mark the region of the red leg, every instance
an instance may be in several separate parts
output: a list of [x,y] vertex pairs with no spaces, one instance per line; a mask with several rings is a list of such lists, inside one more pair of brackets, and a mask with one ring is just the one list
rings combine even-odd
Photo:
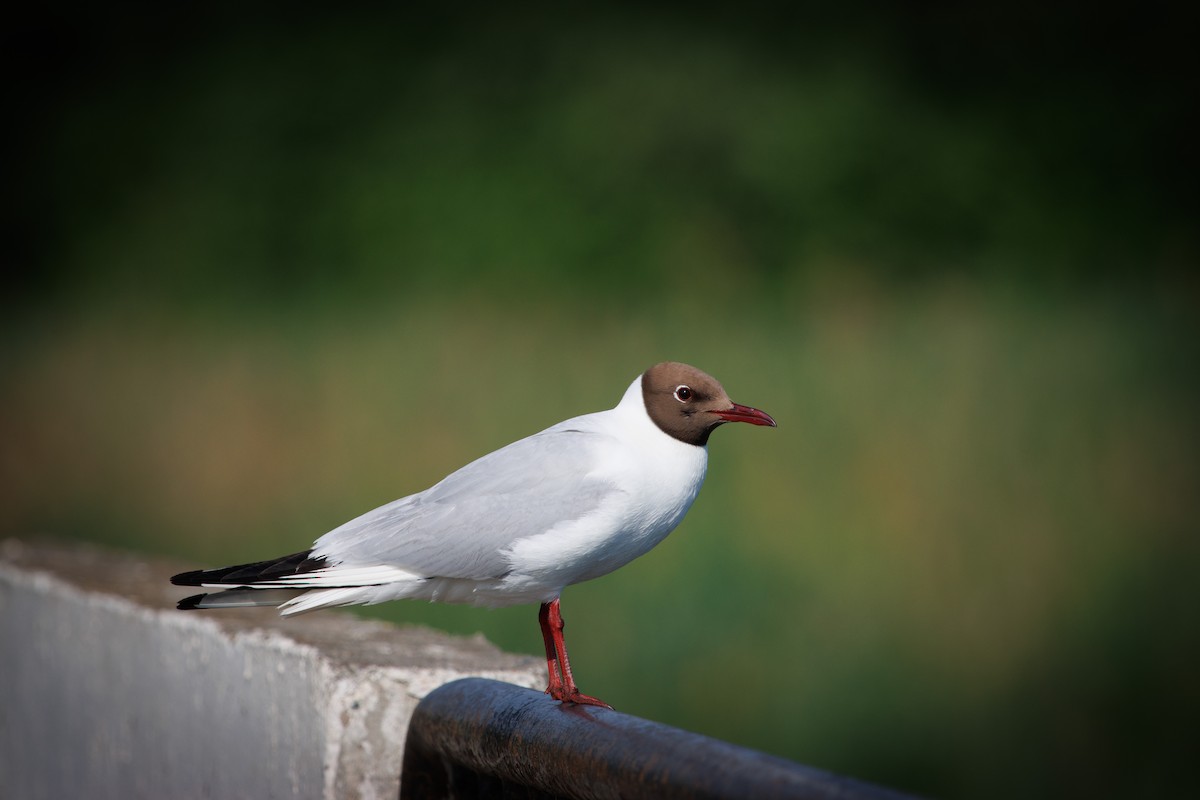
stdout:
[[542,603],[539,610],[539,620],[544,641],[549,678],[545,692],[560,700],[563,692],[563,684],[559,669],[554,637],[549,621],[550,605]]
[[609,705],[598,699],[581,693],[576,688],[571,670],[563,632],[565,625],[562,618],[559,599],[555,600],[548,604],[542,604],[539,613],[539,619],[542,629],[548,662],[549,682],[546,692],[556,700],[578,704],[599,706],[612,709]]

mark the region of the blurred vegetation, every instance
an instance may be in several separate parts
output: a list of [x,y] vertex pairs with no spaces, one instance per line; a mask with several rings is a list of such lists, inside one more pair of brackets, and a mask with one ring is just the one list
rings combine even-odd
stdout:
[[[1183,82],[1192,21],[1147,10],[1138,18],[1028,6],[888,10],[852,3],[833,9],[576,9],[278,13],[233,6],[28,13],[3,32],[13,83],[6,207],[8,273],[0,354],[0,535],[67,535],[221,564],[295,551],[352,515],[428,485],[466,461],[568,416],[612,406],[642,368],[666,358],[690,361],[720,377],[734,398],[772,412],[779,430],[722,430],[712,440],[709,481],[683,527],[642,561],[564,595],[581,687],[626,711],[915,792],[944,797],[1163,796],[1189,788],[1195,712],[1198,426],[1195,141]],[[487,635],[510,650],[541,652],[532,608],[483,610],[396,603],[364,613]]]

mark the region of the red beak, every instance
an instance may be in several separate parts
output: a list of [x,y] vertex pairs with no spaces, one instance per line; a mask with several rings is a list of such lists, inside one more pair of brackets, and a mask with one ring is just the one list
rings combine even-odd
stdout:
[[743,422],[755,425],[777,427],[774,419],[764,412],[754,408],[734,403],[730,409],[711,411],[724,422]]

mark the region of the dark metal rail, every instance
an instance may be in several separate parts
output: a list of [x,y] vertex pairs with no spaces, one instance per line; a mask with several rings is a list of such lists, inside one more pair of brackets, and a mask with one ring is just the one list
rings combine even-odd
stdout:
[[463,679],[444,685],[427,696],[417,707],[408,731],[401,779],[400,800],[429,800],[433,798],[498,798],[595,800],[680,799],[808,798],[819,800],[901,800],[905,795],[734,745],[606,709],[560,704],[539,692],[489,680]]

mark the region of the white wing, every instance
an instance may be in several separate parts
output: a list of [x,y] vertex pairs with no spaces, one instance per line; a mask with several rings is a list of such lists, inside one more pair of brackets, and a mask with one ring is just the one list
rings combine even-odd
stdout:
[[503,577],[510,569],[504,552],[520,539],[541,534],[565,522],[580,518],[596,510],[619,487],[593,473],[601,451],[615,441],[582,416],[518,441],[466,465],[426,491],[391,502],[361,516],[324,535],[315,544],[313,554],[347,566],[387,565],[427,577],[482,579]]

